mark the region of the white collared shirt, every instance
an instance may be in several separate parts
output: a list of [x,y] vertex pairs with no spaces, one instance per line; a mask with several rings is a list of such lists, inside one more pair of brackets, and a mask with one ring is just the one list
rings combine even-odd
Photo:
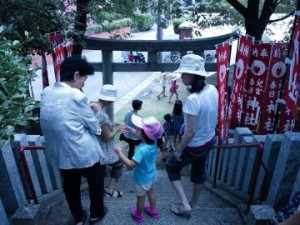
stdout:
[[43,134],[45,138],[46,148],[45,152],[48,161],[51,165],[60,169],[86,168],[92,166],[103,158],[103,153],[95,135],[100,129],[99,124],[94,114],[90,108],[86,96],[81,91],[62,82],[56,82],[53,86],[45,88],[42,94],[41,101],[40,123]]

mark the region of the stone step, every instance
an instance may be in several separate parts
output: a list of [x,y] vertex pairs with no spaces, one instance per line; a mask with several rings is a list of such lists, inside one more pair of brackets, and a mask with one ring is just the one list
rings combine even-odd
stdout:
[[[169,181],[166,172],[163,170],[158,170],[158,179],[154,186],[157,196],[157,206],[160,213],[160,217],[156,219],[153,219],[147,215],[144,215],[146,221],[142,224],[149,225],[154,224],[156,225],[179,224],[190,225],[188,224],[207,225],[240,225],[244,224],[238,209],[212,191],[205,185],[204,185],[200,195],[200,209],[193,209],[191,218],[189,219],[178,217],[171,213],[170,208],[171,204],[178,202],[178,198]],[[116,188],[125,192],[123,198],[104,197],[105,204],[108,208],[108,212],[104,219],[95,224],[123,225],[137,224],[130,215],[130,209],[136,204],[136,197],[133,190],[132,171],[124,172]],[[69,225],[73,224],[69,210],[65,201],[61,201],[58,205],[52,206],[46,218],[45,225]],[[182,179],[183,185],[188,197],[189,197],[192,191],[192,187],[188,177],[183,176]],[[84,189],[82,192],[82,200],[83,206],[88,212],[89,204],[88,190]]]

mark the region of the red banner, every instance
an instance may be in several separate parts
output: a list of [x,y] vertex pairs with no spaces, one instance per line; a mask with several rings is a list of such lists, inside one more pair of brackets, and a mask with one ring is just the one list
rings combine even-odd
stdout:
[[218,107],[218,131],[219,143],[220,145],[222,141],[225,137],[227,143],[228,139],[228,135],[225,134],[225,129],[227,110],[226,93],[227,95],[227,84],[228,74],[230,62],[230,47],[228,42],[226,42],[222,44],[217,46],[216,48],[217,64],[216,62],[217,76],[217,86],[219,94]]
[[262,114],[260,119],[259,124],[258,130],[259,134],[264,134],[273,133],[274,131],[275,119],[278,107],[277,106],[277,101],[280,95],[281,90],[283,85],[282,84],[285,76],[286,68],[284,61],[284,47],[282,43],[277,43],[272,45],[271,54],[271,59],[267,76],[267,80],[264,98],[263,103],[261,109]]
[[72,42],[71,41],[67,41],[65,45],[66,51],[67,58],[68,57],[72,55],[73,47]]
[[62,33],[59,31],[51,33],[50,33],[49,37],[51,46],[52,51],[53,50],[57,47],[64,42],[64,38]]
[[251,36],[246,35],[240,37],[235,67],[232,87],[230,99],[229,111],[228,114],[228,125],[230,128],[231,124],[234,126],[239,126],[241,122],[242,115],[243,97],[244,88],[245,82],[247,78],[248,70],[252,47],[254,40]]
[[54,49],[54,53],[55,57],[54,66],[55,77],[56,81],[57,81],[61,80],[59,78],[59,74],[60,68],[62,63],[65,58],[65,54],[64,47],[63,45],[60,45]]
[[54,72],[56,82],[57,81],[59,81],[58,75],[59,73],[60,67],[62,62],[65,58],[65,54],[63,45],[64,39],[64,38],[63,34],[59,31],[58,32],[54,32],[49,35],[53,60]]
[[48,86],[49,86],[48,72],[47,67],[47,62],[45,52],[42,52],[42,77],[43,89]]
[[299,48],[300,40],[300,21],[299,17],[296,17],[297,22],[296,22],[292,36],[290,50],[290,56],[286,60],[287,68],[287,72],[284,85],[283,92],[283,100],[285,101],[285,105],[280,105],[280,111],[279,122],[277,131],[280,133],[288,131],[293,131],[295,124],[295,120],[297,113],[297,102],[299,87],[300,58],[299,54],[300,50]]
[[250,63],[250,69],[246,83],[246,92],[244,96],[244,103],[242,119],[242,126],[248,127],[251,130],[257,130],[258,126],[259,119],[264,98],[268,70],[271,52],[271,44],[265,43],[261,43],[255,42],[252,47],[252,51]]

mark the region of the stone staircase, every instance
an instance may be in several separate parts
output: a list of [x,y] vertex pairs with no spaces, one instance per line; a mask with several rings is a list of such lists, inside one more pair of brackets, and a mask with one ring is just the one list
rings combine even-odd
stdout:
[[[200,197],[200,209],[193,209],[191,218],[189,220],[184,218],[178,217],[170,212],[170,205],[179,201],[169,181],[165,170],[158,170],[158,179],[155,185],[155,190],[157,194],[157,206],[161,216],[157,219],[153,219],[147,215],[144,215],[145,221],[141,224],[150,225],[168,225],[166,224],[187,225],[193,224],[202,225],[241,225],[245,224],[240,210],[231,203],[210,188],[209,185],[204,185]],[[132,179],[132,171],[125,171],[117,186],[119,189],[124,191],[124,196],[120,198],[105,197],[105,204],[108,208],[108,212],[105,218],[97,223],[95,224],[120,225],[124,225],[137,224],[130,215],[130,208],[135,205],[136,197],[133,190]],[[47,212],[44,213],[42,225],[69,225],[74,224],[71,217],[66,201],[63,198],[48,208]],[[187,176],[184,176],[182,181],[188,197],[192,191],[192,186]],[[83,188],[82,195],[83,204],[85,209],[89,209],[89,200],[87,188]]]

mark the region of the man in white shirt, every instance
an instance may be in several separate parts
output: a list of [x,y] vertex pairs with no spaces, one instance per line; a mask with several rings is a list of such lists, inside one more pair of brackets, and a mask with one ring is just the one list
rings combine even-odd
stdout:
[[81,91],[88,76],[94,74],[94,68],[84,59],[80,57],[68,57],[63,61],[60,72],[60,78],[61,82],[57,82],[52,86],[45,88],[42,94],[41,103],[40,122],[42,131],[45,138],[46,149],[45,154],[50,165],[59,169],[63,179],[63,189],[71,212],[74,218],[76,225],[82,225],[86,218],[81,202],[80,188],[82,175],[88,180],[91,205],[90,210],[90,223],[94,223],[104,217],[107,211],[103,201],[104,179],[104,166],[100,164],[103,157],[102,150],[96,138],[96,134],[100,132],[99,124],[93,112],[89,106],[85,94]]

